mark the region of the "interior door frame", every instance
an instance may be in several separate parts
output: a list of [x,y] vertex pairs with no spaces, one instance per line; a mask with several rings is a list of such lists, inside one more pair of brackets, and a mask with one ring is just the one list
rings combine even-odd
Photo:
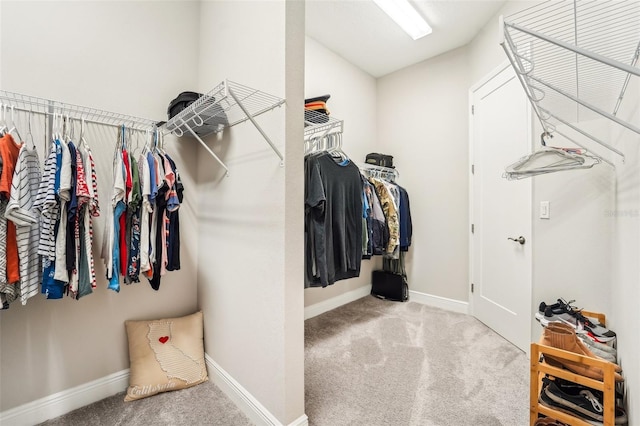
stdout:
[[[469,275],[470,281],[468,289],[468,298],[469,302],[468,309],[469,314],[475,317],[474,306],[474,293],[471,287],[476,280],[475,259],[476,247],[472,224],[479,224],[476,220],[474,174],[472,169],[475,157],[474,117],[473,113],[474,97],[476,92],[510,66],[510,61],[506,60],[470,87],[469,92],[468,116],[469,144],[469,166],[468,171],[469,193],[469,224],[468,228],[469,242]],[[530,215],[525,229],[529,236],[527,244],[531,244],[528,261],[532,264],[525,279],[529,287],[528,295],[530,311],[529,319],[533,318],[533,262],[534,244],[533,231],[534,213],[533,209],[534,191],[534,185],[533,178],[525,179],[530,196],[528,204]],[[534,130],[531,103],[526,99],[527,123],[529,138],[528,145],[530,152],[533,148],[534,139],[533,134]],[[531,341],[531,326],[526,330],[529,334],[529,341]],[[530,355],[528,347],[526,356]]]

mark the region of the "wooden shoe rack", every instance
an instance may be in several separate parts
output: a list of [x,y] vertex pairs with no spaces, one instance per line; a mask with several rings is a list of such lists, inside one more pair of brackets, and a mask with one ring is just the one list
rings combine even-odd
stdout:
[[[590,426],[589,423],[575,416],[545,407],[539,403],[538,399],[542,386],[542,379],[545,374],[577,383],[603,392],[604,426],[615,426],[615,364],[606,361],[581,355],[571,352],[536,343],[531,343],[530,372],[530,425],[533,426],[538,418],[539,413],[572,426]],[[604,380],[600,381],[574,373],[568,370],[557,368],[540,361],[540,356],[547,354],[559,359],[563,359],[602,369],[604,373]],[[582,311],[583,316],[597,319],[601,324],[605,325],[605,314]]]

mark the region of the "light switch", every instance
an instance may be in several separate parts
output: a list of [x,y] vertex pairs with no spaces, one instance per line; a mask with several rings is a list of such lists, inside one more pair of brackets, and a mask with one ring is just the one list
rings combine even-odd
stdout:
[[548,201],[541,201],[540,204],[540,218],[543,219],[550,219],[550,202]]

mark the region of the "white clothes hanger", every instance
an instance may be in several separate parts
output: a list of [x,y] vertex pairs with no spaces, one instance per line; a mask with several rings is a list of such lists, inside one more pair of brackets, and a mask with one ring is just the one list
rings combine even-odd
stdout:
[[549,173],[568,170],[584,169],[588,169],[601,162],[599,158],[586,154],[578,154],[572,153],[560,148],[546,147],[524,157],[505,168],[505,172],[503,176],[509,180],[518,179]]
[[80,122],[80,133],[78,147],[84,149],[88,148],[87,143],[85,139],[85,121],[84,117],[81,117]]
[[30,137],[31,146],[32,150],[36,150],[35,141],[32,132],[32,123],[31,125],[33,112],[31,109],[28,115],[28,132],[25,139],[25,143],[28,143]]
[[0,134],[4,135],[8,129],[8,126],[6,120],[6,109],[7,105],[0,103]]
[[512,180],[520,179],[533,176],[567,170],[588,169],[601,162],[601,158],[588,154],[585,149],[575,148],[568,148],[552,147],[547,145],[545,139],[554,137],[548,132],[541,133],[541,141],[542,149],[523,157],[506,167],[503,177]]

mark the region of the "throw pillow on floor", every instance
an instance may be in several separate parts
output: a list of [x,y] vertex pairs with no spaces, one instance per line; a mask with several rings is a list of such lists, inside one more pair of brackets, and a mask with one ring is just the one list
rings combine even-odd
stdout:
[[204,357],[203,330],[203,316],[201,311],[190,315],[182,317],[148,321],[126,321],[125,325],[129,344],[130,372],[129,386],[124,401],[131,401],[154,395],[158,393],[188,388],[208,380]]

